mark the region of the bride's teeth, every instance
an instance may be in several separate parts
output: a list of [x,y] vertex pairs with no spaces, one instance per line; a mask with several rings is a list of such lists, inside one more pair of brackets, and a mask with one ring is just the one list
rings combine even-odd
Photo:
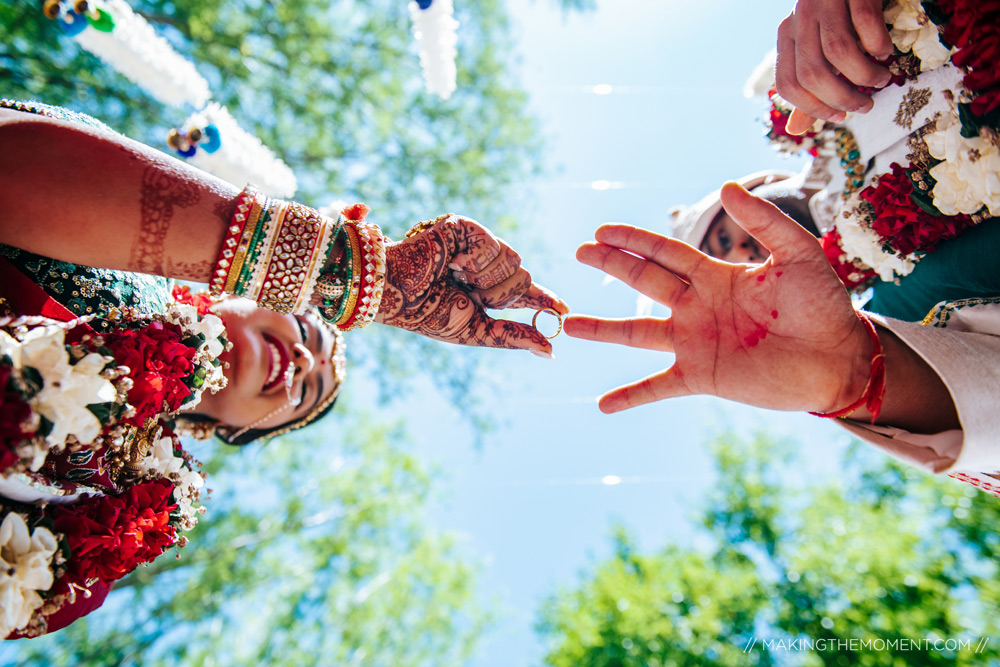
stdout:
[[274,344],[268,342],[267,345],[271,358],[271,370],[267,379],[264,385],[269,385],[275,381],[280,372],[280,354]]

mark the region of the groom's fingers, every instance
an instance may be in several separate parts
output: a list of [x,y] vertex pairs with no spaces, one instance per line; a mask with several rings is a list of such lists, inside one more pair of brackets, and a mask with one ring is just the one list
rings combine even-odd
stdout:
[[722,204],[727,212],[743,229],[767,248],[776,259],[784,262],[794,259],[814,258],[817,253],[822,254],[821,246],[815,237],[771,203],[755,197],[735,182],[729,182],[723,186],[721,193]]
[[565,332],[570,336],[582,339],[617,344],[646,349],[668,352],[673,352],[673,334],[672,323],[669,318],[638,318],[610,319],[593,317],[582,315],[572,315],[566,319],[564,326]]
[[633,255],[608,245],[597,243],[588,243],[579,247],[575,257],[581,262],[599,269],[621,280],[627,284],[668,307],[672,306],[687,287],[686,283],[673,274],[656,263]]
[[606,224],[598,228],[595,233],[595,239],[600,243],[613,246],[651,260],[684,279],[688,279],[699,265],[707,258],[704,254],[685,243],[644,229],[622,224]]
[[681,377],[674,372],[674,366],[666,370],[634,383],[614,389],[602,396],[599,400],[599,409],[606,414],[610,414],[649,403],[669,398],[692,395]]

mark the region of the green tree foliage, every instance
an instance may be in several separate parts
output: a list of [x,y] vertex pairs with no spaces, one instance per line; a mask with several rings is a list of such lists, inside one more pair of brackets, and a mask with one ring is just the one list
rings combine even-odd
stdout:
[[[542,606],[538,628],[550,647],[545,662],[554,667],[653,667],[699,665],[983,665],[1000,663],[1000,646],[982,638],[997,634],[998,590],[997,499],[956,481],[933,478],[879,459],[865,450],[853,449],[840,480],[818,484],[799,482],[791,447],[761,435],[749,442],[732,437],[718,438],[713,447],[720,484],[698,519],[704,531],[699,549],[670,545],[655,553],[639,555],[623,527],[616,530],[614,557],[594,565],[575,586],[558,591]],[[928,650],[923,640],[953,641]]]
[[[129,3],[205,75],[215,96],[247,130],[256,135],[294,169],[301,185],[295,199],[320,206],[337,199],[366,201],[373,208],[372,219],[396,239],[414,223],[450,211],[471,215],[505,236],[513,232],[523,203],[522,185],[539,171],[540,140],[537,122],[528,112],[526,95],[511,74],[512,42],[506,10],[501,0],[455,3],[459,22],[458,90],[446,101],[424,92],[417,48],[405,0],[140,0]],[[80,47],[43,16],[38,1],[0,0],[0,94],[7,97],[37,99],[94,115],[130,137],[166,151],[166,131],[182,123],[191,110],[166,108]],[[465,396],[476,369],[476,358],[455,348],[392,332],[380,332],[355,347],[354,357],[370,359],[365,372],[378,374],[386,397],[400,393],[400,383],[427,372],[455,396]]]
[[120,582],[102,609],[64,630],[46,637],[9,643],[2,649],[28,664],[52,666],[117,665],[357,665],[417,667],[462,665],[488,619],[476,600],[475,578],[478,568],[452,537],[428,531],[422,513],[432,476],[404,449],[400,425],[371,427],[363,420],[345,425],[346,441],[335,447],[320,439],[284,438],[248,451],[225,449],[205,465],[213,470],[209,508],[177,560],[166,556]]

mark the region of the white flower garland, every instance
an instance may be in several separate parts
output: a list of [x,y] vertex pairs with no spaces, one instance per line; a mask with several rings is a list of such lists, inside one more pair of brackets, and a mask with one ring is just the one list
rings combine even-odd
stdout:
[[[935,183],[930,193],[934,205],[944,216],[984,215],[984,206],[990,216],[1000,215],[1000,149],[994,142],[978,137],[962,137],[957,103],[968,99],[960,81],[945,84],[951,93],[947,98],[949,109],[938,115],[934,128],[921,138],[930,156],[941,162],[928,170]],[[834,225],[840,236],[846,262],[858,261],[873,269],[883,281],[890,281],[909,274],[922,255],[918,252],[903,256],[888,248],[880,236],[872,230],[865,211],[870,206],[860,198],[858,191],[842,204]],[[883,11],[885,22],[891,25],[890,34],[895,47],[903,53],[910,52],[919,59],[921,73],[940,69],[949,63],[954,52],[940,42],[940,31],[923,10],[921,0],[893,0]],[[782,151],[797,153],[813,147],[808,136],[799,144],[778,135],[772,139]],[[767,58],[744,87],[747,92],[759,90],[768,80]],[[828,133],[822,132],[814,138],[821,154],[830,144]],[[878,174],[870,174],[869,187],[873,186],[890,162],[886,159]],[[776,109],[782,109],[783,100],[774,95],[772,102]]]
[[11,511],[0,524],[0,637],[7,637],[12,631],[22,628],[28,624],[34,612],[45,603],[39,593],[52,587],[54,580],[51,566],[58,546],[55,536],[47,528],[39,527],[29,533],[28,527],[22,515]]
[[125,0],[103,0],[102,7],[114,18],[114,29],[107,33],[89,26],[75,37],[79,44],[148,92],[152,96],[162,103],[171,106],[181,106],[186,103],[196,107],[203,107],[211,97],[207,81],[199,74],[192,63],[180,56],[166,40],[159,36],[143,18],[135,14]]
[[902,52],[912,52],[921,62],[921,71],[928,71],[939,68],[949,61],[951,52],[940,42],[938,28],[927,16],[922,8],[920,0],[897,0],[885,9],[884,14],[885,22],[893,26],[890,35],[894,45]]
[[[881,238],[855,215],[845,215],[838,218],[836,228],[841,238],[841,246],[848,258],[858,260],[874,270],[883,281],[892,282],[896,276],[906,276],[914,269],[917,258],[910,256],[900,256],[894,252],[883,251]],[[854,193],[844,204],[842,211],[849,213],[857,210],[868,203],[860,199],[858,193]]]
[[183,126],[184,133],[188,135],[196,128],[204,133],[206,127],[213,126],[218,134],[219,145],[210,151],[205,149],[204,144],[194,143],[195,154],[186,158],[190,164],[232,183],[253,183],[264,193],[271,196],[285,198],[291,197],[297,189],[297,181],[293,171],[257,138],[245,131],[224,107],[212,102],[201,111],[188,117]]
[[52,429],[44,439],[35,439],[31,452],[20,452],[23,457],[31,459],[30,470],[37,471],[44,462],[50,447],[63,445],[69,436],[85,444],[94,441],[102,429],[100,421],[86,406],[90,404],[113,402],[118,394],[114,385],[100,374],[110,359],[96,353],[89,354],[75,364],[71,365],[64,341],[65,329],[59,326],[41,326],[30,330],[19,340],[0,330],[0,356],[9,356],[15,369],[30,367],[38,372],[44,382],[41,390],[30,399],[29,404],[34,413],[52,421]]
[[456,89],[457,28],[459,24],[453,17],[453,7],[452,0],[421,0],[427,7],[423,8],[415,0],[409,3],[410,14],[413,22],[413,33],[420,47],[420,57],[427,91],[447,100]]
[[961,136],[961,124],[954,119],[947,127],[938,126],[938,130],[924,137],[928,151],[933,157],[944,161],[930,169],[930,175],[937,181],[932,191],[934,204],[944,215],[975,214],[985,205],[992,216],[1000,216],[1000,150],[994,144],[979,137],[968,138]]
[[177,502],[183,530],[191,530],[197,523],[197,514],[203,512],[203,508],[194,506],[199,501],[198,493],[204,484],[204,477],[198,472],[192,469],[185,459],[174,455],[176,437],[164,437],[157,441],[141,463],[141,473],[144,477],[148,476],[169,479],[174,485],[173,497]]

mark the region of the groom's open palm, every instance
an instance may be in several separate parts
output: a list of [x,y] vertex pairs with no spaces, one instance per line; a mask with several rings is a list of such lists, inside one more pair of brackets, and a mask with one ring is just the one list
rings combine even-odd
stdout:
[[862,392],[867,381],[872,344],[862,322],[856,316],[846,290],[833,271],[816,239],[773,205],[753,197],[736,184],[723,188],[723,203],[729,215],[772,252],[763,265],[731,264],[712,258],[682,242],[627,225],[604,225],[595,232],[596,243],[583,244],[576,253],[579,261],[603,270],[670,308],[670,318],[636,317],[615,320],[575,315],[566,320],[566,333],[575,337],[675,353],[675,364],[642,380],[611,390],[599,400],[602,412],[615,412],[661,399],[703,393],[771,409],[829,411],[853,402]]

